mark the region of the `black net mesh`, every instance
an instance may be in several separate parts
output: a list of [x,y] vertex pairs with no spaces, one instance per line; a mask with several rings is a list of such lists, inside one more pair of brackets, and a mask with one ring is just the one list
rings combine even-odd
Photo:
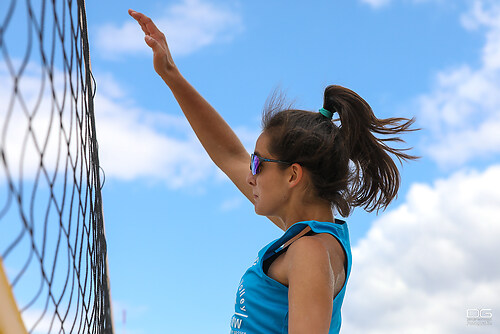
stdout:
[[0,2],[0,253],[24,322],[29,333],[112,333],[110,302],[107,273],[106,247],[102,212],[101,187],[93,105],[95,84],[91,75],[84,1],[59,0],[47,1],[40,0],[24,1],[6,0]]

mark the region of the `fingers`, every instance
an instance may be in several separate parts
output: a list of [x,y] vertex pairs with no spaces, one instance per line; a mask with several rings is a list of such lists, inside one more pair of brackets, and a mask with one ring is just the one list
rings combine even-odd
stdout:
[[164,34],[161,32],[150,18],[143,14],[130,9],[129,8],[128,12],[140,25],[142,29],[146,34],[147,35],[152,35],[156,37],[160,37]]
[[133,17],[139,24],[141,27],[141,28],[146,35],[149,35],[150,33],[146,26],[144,22],[146,17],[144,14],[129,9],[128,11],[129,15]]
[[145,36],[145,41],[148,46],[152,49],[153,49],[154,52],[158,51],[158,43],[155,39],[148,35]]
[[145,25],[150,34],[156,37],[163,37],[163,33],[159,30],[152,20],[148,17],[144,17],[146,18]]
[[140,21],[143,17],[147,17],[145,15],[139,12],[135,11],[131,9],[129,9],[128,12],[130,16],[131,16],[139,22],[140,22]]

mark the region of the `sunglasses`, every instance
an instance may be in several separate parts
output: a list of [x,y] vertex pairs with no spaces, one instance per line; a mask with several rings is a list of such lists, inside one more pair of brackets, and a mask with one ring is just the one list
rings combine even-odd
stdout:
[[263,162],[272,162],[288,164],[290,165],[291,163],[283,161],[271,159],[264,158],[251,153],[250,171],[251,169],[252,175],[257,175],[260,171],[260,164]]

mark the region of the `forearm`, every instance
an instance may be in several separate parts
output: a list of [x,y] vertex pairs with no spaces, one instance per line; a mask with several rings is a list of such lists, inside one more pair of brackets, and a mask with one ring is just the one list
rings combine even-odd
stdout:
[[162,75],[163,81],[168,85],[199,140],[213,161],[221,168],[223,168],[224,162],[233,157],[237,157],[248,154],[241,142],[234,132],[221,116],[195,89],[177,70],[169,72],[168,77]]

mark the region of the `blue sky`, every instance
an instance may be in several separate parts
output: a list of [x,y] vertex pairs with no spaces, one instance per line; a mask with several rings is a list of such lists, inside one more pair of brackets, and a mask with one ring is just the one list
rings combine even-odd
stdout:
[[[254,259],[259,249],[282,233],[273,224],[255,214],[252,206],[211,162],[195,138],[170,92],[153,70],[150,51],[126,9],[131,8],[151,16],[165,32],[175,60],[182,73],[229,122],[250,152],[260,132],[260,116],[265,100],[276,87],[282,88],[298,107],[314,111],[322,106],[322,93],[327,84],[340,84],[355,90],[369,102],[378,117],[415,116],[422,130],[406,137],[408,143],[422,159],[401,167],[403,180],[399,197],[384,213],[368,215],[358,208],[349,219],[353,249],[353,270],[345,298],[343,333],[494,333],[500,329],[500,267],[498,263],[500,225],[500,4],[486,0],[378,0],[290,2],[178,0],[166,2],[106,1],[86,3],[93,74],[97,80],[96,117],[101,164],[106,176],[103,196],[116,333],[215,333],[228,332],[238,280]],[[492,326],[467,325],[466,309],[494,309]]]

